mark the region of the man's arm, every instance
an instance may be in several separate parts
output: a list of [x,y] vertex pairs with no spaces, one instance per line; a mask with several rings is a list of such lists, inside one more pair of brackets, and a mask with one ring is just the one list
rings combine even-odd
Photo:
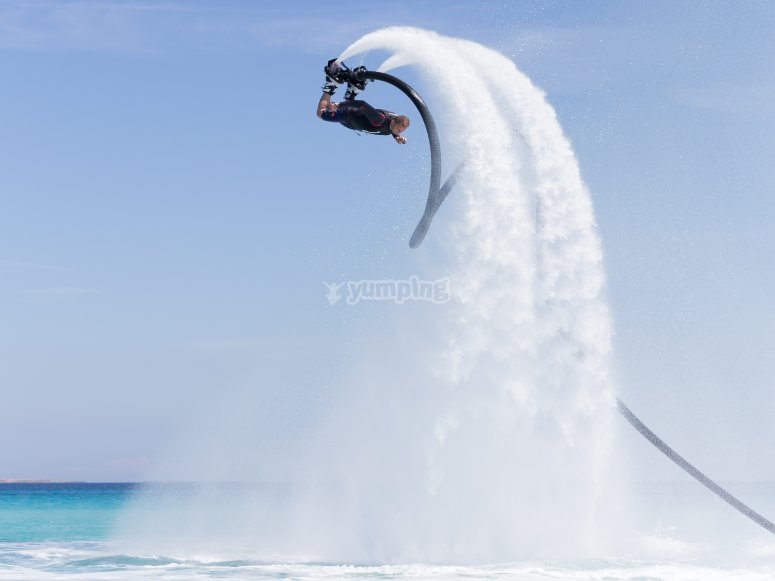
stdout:
[[321,97],[317,109],[317,116],[319,119],[326,110],[335,111],[337,107],[337,104],[331,102],[331,96],[328,92],[324,92]]

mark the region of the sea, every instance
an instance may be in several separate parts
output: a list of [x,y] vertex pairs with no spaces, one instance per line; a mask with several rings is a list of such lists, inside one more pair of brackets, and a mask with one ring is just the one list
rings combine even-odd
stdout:
[[[709,503],[721,512],[717,523],[731,523],[744,533],[734,539],[723,535],[707,536],[701,541],[685,538],[666,521],[650,530],[651,556],[572,559],[540,559],[490,564],[424,563],[343,563],[256,559],[247,554],[241,557],[209,555],[181,557],[160,552],[127,553],[118,540],[117,527],[128,505],[152,486],[168,491],[157,499],[165,503],[182,490],[191,492],[192,486],[155,485],[132,483],[0,483],[0,580],[24,580],[235,579],[255,580],[268,579],[328,580],[393,579],[483,579],[611,581],[746,580],[775,580],[775,541],[770,534],[746,523],[743,518],[721,505]],[[695,508],[707,502],[708,492],[689,482],[671,491],[673,498],[662,498],[661,509],[695,503]],[[758,491],[772,499],[775,485],[770,484]],[[219,532],[216,527],[210,532],[214,548],[218,543]],[[706,514],[703,528],[714,521],[715,514]],[[654,494],[664,495],[667,489],[663,486],[653,489]]]

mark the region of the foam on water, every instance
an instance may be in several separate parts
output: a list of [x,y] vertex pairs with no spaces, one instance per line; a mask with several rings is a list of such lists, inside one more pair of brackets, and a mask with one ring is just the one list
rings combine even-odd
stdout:
[[371,579],[430,580],[475,579],[519,579],[523,581],[568,580],[576,581],[649,579],[656,581],[675,581],[685,579],[702,579],[706,581],[763,581],[771,579],[775,571],[772,566],[737,567],[733,566],[711,566],[695,563],[648,562],[620,560],[583,560],[556,562],[530,561],[481,566],[460,566],[417,564],[368,566],[364,565],[279,563],[266,563],[250,561],[210,561],[202,559],[179,560],[160,557],[134,557],[104,552],[112,548],[98,544],[0,544],[0,581],[113,579],[119,581],[144,580],[239,579],[269,580],[274,579],[343,580]]

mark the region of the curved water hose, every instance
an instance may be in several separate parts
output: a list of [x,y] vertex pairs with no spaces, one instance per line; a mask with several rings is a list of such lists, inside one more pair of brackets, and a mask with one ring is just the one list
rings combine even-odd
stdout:
[[749,507],[709,478],[671,448],[644,424],[621,400],[617,398],[617,408],[624,418],[643,436],[672,461],[710,490],[737,510],[770,532],[775,534],[775,525],[770,521]]
[[358,78],[382,81],[394,86],[403,92],[413,103],[422,117],[429,139],[431,159],[431,173],[428,197],[423,215],[412,236],[409,244],[411,248],[416,248],[423,240],[428,230],[431,221],[446,196],[457,181],[459,166],[442,188],[441,183],[441,148],[437,128],[429,109],[420,95],[411,86],[395,76],[385,73],[369,70],[356,72]]

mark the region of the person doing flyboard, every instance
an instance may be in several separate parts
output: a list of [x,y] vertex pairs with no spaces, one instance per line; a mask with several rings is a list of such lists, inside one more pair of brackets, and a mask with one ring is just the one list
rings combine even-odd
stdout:
[[[408,128],[410,121],[408,117],[380,109],[376,109],[365,101],[356,99],[357,94],[364,90],[367,80],[360,77],[359,73],[366,70],[364,66],[352,70],[340,65],[332,58],[324,68],[325,82],[322,95],[318,104],[317,116],[324,121],[337,122],[350,129],[377,135],[391,135],[398,144],[405,144],[407,139],[400,134]],[[334,102],[330,100],[338,86],[344,82],[348,83],[344,101],[340,102]]]

